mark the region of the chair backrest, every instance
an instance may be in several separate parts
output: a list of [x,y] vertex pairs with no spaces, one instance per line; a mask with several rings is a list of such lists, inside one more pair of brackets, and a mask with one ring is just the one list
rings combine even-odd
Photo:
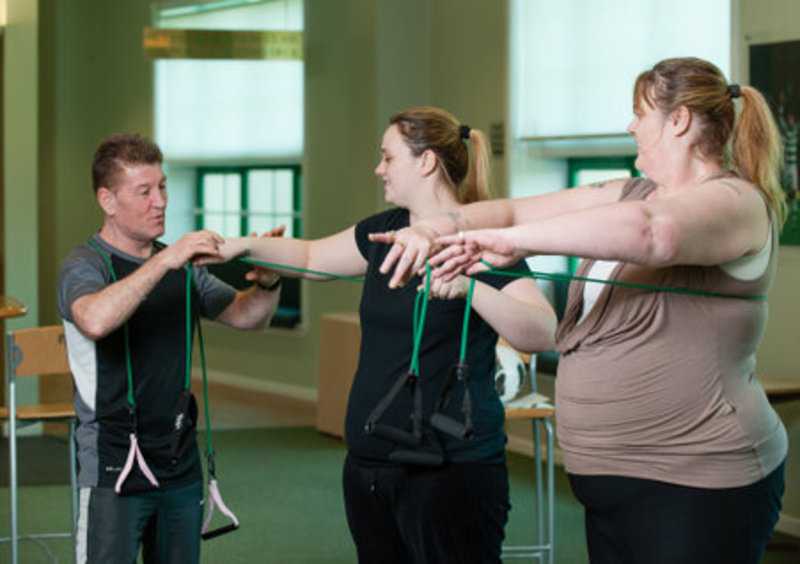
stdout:
[[63,374],[70,373],[63,326],[59,325],[53,325],[7,332],[7,347],[9,374],[18,377],[34,375]]

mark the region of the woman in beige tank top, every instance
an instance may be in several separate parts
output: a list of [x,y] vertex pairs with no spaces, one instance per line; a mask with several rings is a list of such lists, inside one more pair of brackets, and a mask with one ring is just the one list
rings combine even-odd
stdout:
[[[628,128],[638,144],[636,167],[647,177],[583,186],[524,199],[481,202],[417,224],[393,235],[375,234],[372,239],[395,243],[381,269],[393,273],[390,286],[400,286],[429,259],[444,279],[461,272],[473,273],[486,269],[481,260],[500,268],[522,257],[540,254],[568,255],[585,258],[576,275],[610,281],[600,289],[573,281],[566,311],[556,338],[560,356],[556,396],[558,438],[574,492],[585,507],[588,550],[594,563],[757,563],[778,517],[787,449],[787,434],[755,376],[755,353],[766,326],[766,294],[775,275],[778,231],[786,212],[778,177],[781,152],[777,128],[762,95],[752,87],[729,85],[717,67],[698,58],[666,59],[639,76],[634,87],[634,117]],[[645,288],[619,285],[614,282],[641,284]]]

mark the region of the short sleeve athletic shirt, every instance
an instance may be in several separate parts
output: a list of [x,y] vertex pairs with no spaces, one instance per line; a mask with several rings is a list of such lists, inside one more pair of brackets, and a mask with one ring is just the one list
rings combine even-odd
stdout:
[[[95,341],[84,336],[75,326],[70,307],[80,297],[97,292],[113,282],[111,273],[101,255],[87,243],[76,247],[62,264],[58,286],[58,307],[64,325],[70,363],[76,386],[75,405],[79,420],[77,431],[80,487],[113,487],[125,461],[130,444],[129,437],[132,424],[127,401],[128,387],[123,326]],[[178,485],[202,479],[196,444],[193,440],[176,462],[171,458],[172,432],[179,397],[185,386],[186,364],[186,297],[187,269],[169,271],[153,289],[127,322],[129,330],[138,442],[148,465],[162,486]],[[192,329],[197,321],[197,314],[214,319],[234,300],[235,290],[200,268],[195,268],[192,296]],[[123,279],[144,263],[143,259],[129,255],[109,245],[96,234],[92,240],[104,250],[111,262],[117,279]],[[134,491],[150,487],[134,464],[134,470],[125,482]],[[154,252],[159,252],[165,246],[157,242]]]

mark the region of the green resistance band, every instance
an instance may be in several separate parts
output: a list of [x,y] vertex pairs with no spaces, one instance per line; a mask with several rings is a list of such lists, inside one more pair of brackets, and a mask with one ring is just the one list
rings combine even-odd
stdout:
[[314,274],[328,278],[338,279],[364,283],[364,278],[353,277],[320,271],[291,266],[278,263],[269,262],[256,260],[242,256],[237,258],[239,261],[255,265],[274,269],[278,268],[279,269],[297,272],[307,274]]
[[[205,441],[210,476],[215,476],[214,452],[210,422],[210,415],[206,360],[202,330],[202,325],[198,319],[197,327],[200,358],[203,383],[203,394],[206,432]],[[190,390],[191,382],[192,349],[191,292],[193,284],[193,268],[187,264],[186,303],[186,321],[185,325],[186,335],[186,355],[185,390]]]
[[[199,347],[202,369],[206,433],[205,437],[208,480],[208,510],[201,529],[201,539],[206,540],[238,529],[239,522],[236,516],[225,504],[219,492],[216,475],[215,453],[212,440],[206,360],[201,324],[198,320],[197,326]],[[186,263],[186,303],[185,330],[186,354],[184,388],[179,400],[173,431],[172,458],[176,460],[183,448],[188,445],[193,434],[194,424],[197,414],[197,407],[191,392],[192,338],[192,293],[194,269],[191,264]],[[124,482],[129,474],[135,458],[141,471],[155,488],[159,485],[154,475],[147,465],[136,438],[136,408],[134,392],[130,341],[127,321],[123,324],[128,388],[128,401],[132,427],[130,435],[131,445],[127,461],[118,479],[115,489],[120,494]],[[114,282],[119,281],[109,257],[95,241],[89,239],[88,243],[102,257],[108,268]],[[231,521],[227,524],[213,529],[209,528],[216,507],[219,511]]]
[[[206,358],[202,328],[202,324],[198,318],[197,328],[203,385],[203,394],[206,434],[205,438],[208,481],[208,509],[201,528],[201,539],[206,540],[237,530],[239,526],[239,521],[236,515],[227,507],[220,494],[216,472],[216,454],[213,445],[211,428]],[[189,391],[191,380],[191,360],[192,356],[191,341],[192,332],[191,313],[191,290],[193,282],[193,267],[187,263],[186,308],[186,335],[187,351],[185,389]],[[231,522],[215,528],[210,528],[215,509],[219,507],[219,511]]]
[[[440,392],[436,402],[434,411],[430,416],[429,421],[432,427],[439,431],[450,435],[458,439],[470,439],[474,433],[472,401],[469,387],[470,369],[466,362],[466,355],[468,338],[469,320],[476,279],[471,278],[466,299],[462,328],[459,359],[458,363],[452,368]],[[460,409],[462,416],[458,419],[448,414],[448,408],[452,394],[458,385],[464,389]]]
[[424,289],[418,292],[415,299],[414,313],[412,329],[413,339],[413,349],[411,363],[409,371],[417,377],[419,376],[419,352],[421,344],[425,318],[427,313],[428,297],[430,290],[431,267],[426,264],[426,272]]
[[[144,476],[153,487],[160,487],[154,474],[150,469],[138,444],[136,411],[129,332],[129,327],[127,321],[123,325],[125,358],[128,390],[127,397],[130,424],[129,437],[130,446],[126,461],[119,475],[114,489],[117,494],[122,493],[123,487],[132,469],[135,462]],[[90,238],[87,243],[102,257],[114,282],[118,281],[114,268],[109,257],[97,243]]]
[[490,269],[486,273],[522,278],[527,277],[537,279],[556,281],[579,281],[590,282],[614,286],[619,286],[638,289],[704,297],[727,298],[753,300],[763,300],[767,297],[762,294],[753,295],[735,294],[729,294],[670,287],[666,287],[620,281],[589,278],[572,275],[532,271],[528,273],[509,271],[494,268],[487,262],[482,259],[480,263]]
[[[413,325],[413,335],[414,345],[412,356],[411,364],[409,371],[418,376],[419,368],[419,354],[427,309],[428,297],[430,293],[431,266],[426,265],[426,272],[424,289],[418,292],[415,301]],[[476,279],[471,278],[469,284],[465,307],[464,317],[462,323],[462,331],[460,341],[460,348],[459,363],[464,364],[466,355],[468,336],[469,318]]]
[[[555,281],[581,281],[653,291],[704,297],[725,298],[753,300],[763,300],[767,297],[762,294],[753,295],[731,294],[694,290],[682,288],[668,287],[611,280],[597,279],[566,274],[549,273],[539,271],[523,272],[509,271],[497,269],[482,259],[481,263],[489,269],[486,273],[519,278],[528,278]],[[363,283],[364,279],[285,265],[277,263],[256,260],[249,258],[239,257],[238,260],[262,267],[287,270],[302,273],[308,273],[330,278],[339,279]]]
[[[421,444],[423,434],[422,423],[423,408],[422,404],[421,385],[419,381],[419,352],[427,309],[427,297],[430,286],[430,267],[427,267],[425,288],[418,291],[414,304],[412,330],[413,350],[409,370],[394,383],[386,394],[377,404],[366,420],[364,429],[367,434],[413,449]],[[410,392],[412,408],[409,416],[410,430],[382,423],[381,419],[384,413],[404,389]],[[419,459],[411,450],[395,449],[389,455],[390,459],[400,462],[409,458]],[[442,462],[443,458],[430,459],[424,455],[417,463],[436,466]]]
[[[128,388],[127,395],[127,400],[129,409],[133,417],[135,417],[136,407],[134,392],[131,354],[130,350],[129,327],[127,321],[123,325],[124,336],[125,358],[127,377],[127,384]],[[110,273],[113,283],[118,281],[115,271],[107,254],[91,237],[87,242],[103,259]]]
[[462,324],[462,333],[460,347],[459,363],[463,365],[465,362],[466,355],[469,320],[475,284],[475,277],[470,279],[466,301],[464,317]]

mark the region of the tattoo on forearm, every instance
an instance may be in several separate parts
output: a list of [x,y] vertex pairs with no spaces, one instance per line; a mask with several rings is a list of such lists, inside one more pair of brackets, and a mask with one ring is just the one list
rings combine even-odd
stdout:
[[739,195],[743,194],[742,193],[740,187],[733,183],[726,180],[721,180],[721,183],[730,188],[734,191]]
[[598,182],[591,183],[590,182],[589,187],[593,188],[600,189],[605,187],[606,183],[605,181],[600,181]]
[[460,219],[460,214],[457,212],[448,212],[448,217],[453,221],[454,227],[454,232],[458,232],[462,230],[459,219]]

